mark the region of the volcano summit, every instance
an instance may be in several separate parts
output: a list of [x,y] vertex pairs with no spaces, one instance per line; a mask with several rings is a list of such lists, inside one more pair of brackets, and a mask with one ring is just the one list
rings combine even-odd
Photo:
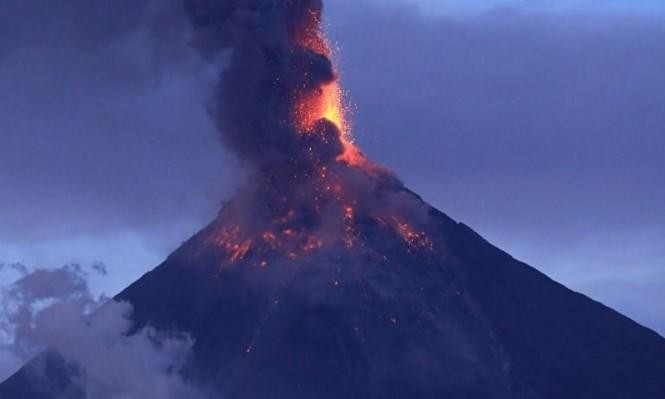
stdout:
[[[194,356],[186,371],[186,379],[212,390],[212,397],[244,399],[459,398],[665,398],[665,339],[612,310],[566,288],[491,245],[471,229],[427,205],[388,170],[371,162],[352,144],[342,93],[329,46],[320,28],[322,3],[315,0],[186,0],[186,8],[195,28],[193,43],[208,60],[229,54],[210,110],[224,143],[251,170],[248,181],[210,224],[169,256],[167,260],[116,296],[115,300],[131,302],[136,331],[144,326],[189,334],[194,340]],[[75,382],[56,354],[51,368],[35,382],[28,365],[0,386],[0,398],[62,398],[65,391],[74,399],[87,395],[71,387]]]

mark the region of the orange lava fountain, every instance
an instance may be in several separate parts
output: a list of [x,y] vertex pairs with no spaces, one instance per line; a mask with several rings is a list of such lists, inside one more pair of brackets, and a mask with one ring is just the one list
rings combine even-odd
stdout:
[[[365,158],[355,145],[350,130],[350,125],[347,119],[348,107],[344,101],[344,94],[339,79],[339,75],[336,71],[334,80],[309,93],[297,95],[294,116],[298,128],[301,133],[311,132],[318,121],[323,119],[333,123],[340,132],[340,140],[344,147],[344,153],[338,157],[338,161],[346,162],[351,165],[358,166],[365,162]],[[328,40],[320,28],[320,15],[312,13],[307,27],[301,32],[301,36],[297,38],[299,44],[333,61],[334,55]]]

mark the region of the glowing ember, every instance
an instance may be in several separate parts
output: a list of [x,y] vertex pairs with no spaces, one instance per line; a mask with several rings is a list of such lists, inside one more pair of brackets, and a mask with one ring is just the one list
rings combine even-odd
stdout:
[[351,206],[343,206],[344,216],[343,215],[344,222],[344,232],[343,241],[346,247],[350,249],[354,246],[354,242],[357,234],[354,227],[355,217],[355,209]]
[[355,214],[353,207],[349,206],[345,206],[347,207],[344,207],[344,216],[345,220],[349,221],[353,221],[354,217],[354,212]]
[[433,251],[434,249],[434,244],[433,242],[424,231],[417,231],[406,222],[395,216],[391,216],[388,222],[382,217],[377,217],[376,219],[378,223],[385,226],[390,225],[401,238],[411,247]]
[[263,234],[263,239],[267,242],[275,242],[277,238],[274,233],[273,233],[269,231]]
[[309,252],[317,249],[321,249],[323,246],[323,240],[317,237],[313,236],[309,236],[307,239],[303,249],[305,252]]
[[225,250],[229,257],[229,261],[232,263],[238,262],[244,258],[250,250],[253,242],[249,239],[241,237],[241,231],[240,227],[236,225],[225,227],[216,237],[216,244]]
[[297,232],[296,234],[295,230],[287,228],[283,230],[284,235],[289,236],[287,237],[292,237],[296,236]]
[[233,264],[239,260],[243,259],[249,251],[251,247],[251,240],[246,240],[239,244],[234,244],[231,249],[231,253],[230,260]]
[[417,231],[413,229],[410,225],[405,222],[401,221],[395,216],[391,219],[393,219],[395,228],[397,232],[404,240],[407,243],[411,246],[426,249],[433,250],[434,246],[430,238],[422,231]]

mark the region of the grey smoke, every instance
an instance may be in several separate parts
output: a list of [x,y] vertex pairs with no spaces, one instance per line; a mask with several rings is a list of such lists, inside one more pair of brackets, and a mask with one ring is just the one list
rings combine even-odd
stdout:
[[[186,8],[194,29],[193,45],[207,58],[230,51],[229,64],[222,69],[218,86],[212,99],[211,112],[223,141],[231,152],[253,166],[267,170],[295,163],[300,170],[312,160],[307,160],[307,148],[313,147],[316,159],[312,162],[332,159],[343,151],[337,135],[334,126],[321,126],[321,134],[303,136],[297,131],[293,118],[295,99],[298,95],[313,93],[322,85],[333,81],[335,77],[331,60],[299,43],[299,35],[311,29],[317,29],[323,6],[321,0],[275,1],[264,0],[185,0]],[[322,135],[327,137],[323,140],[317,139]],[[314,26],[309,25],[313,18]]]

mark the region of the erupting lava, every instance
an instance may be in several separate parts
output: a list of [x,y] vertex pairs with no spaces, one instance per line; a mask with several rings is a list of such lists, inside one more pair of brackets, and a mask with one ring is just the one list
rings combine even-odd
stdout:
[[334,81],[326,84],[312,92],[304,95],[301,94],[296,100],[294,115],[299,132],[304,134],[312,131],[315,127],[316,122],[323,119],[333,123],[339,129],[342,138],[350,141],[350,134],[346,117],[346,108],[343,102],[343,95],[342,90],[338,81]]
[[333,58],[334,52],[321,28],[322,5],[320,0],[284,0],[266,3],[260,0],[187,0],[188,10],[195,27],[195,41],[206,56],[212,51],[232,50],[229,66],[222,70],[212,110],[225,146],[252,167],[255,173],[230,207],[221,213],[211,232],[211,240],[223,251],[226,263],[234,264],[244,260],[262,266],[275,256],[292,260],[324,248],[336,248],[361,251],[372,237],[364,233],[371,225],[392,230],[395,238],[419,249],[433,249],[422,227],[408,225],[415,224],[410,216],[402,214],[406,208],[420,206],[403,201],[404,187],[392,173],[376,166],[363,155],[353,142],[344,94]]
[[298,129],[302,135],[313,131],[317,122],[324,119],[335,125],[339,132],[339,139],[344,148],[343,153],[336,159],[354,166],[361,166],[365,160],[363,155],[355,145],[350,130],[348,115],[349,107],[345,104],[344,95],[334,63],[334,53],[328,40],[321,29],[320,13],[310,10],[308,22],[296,38],[296,42],[300,45],[331,61],[333,65],[334,76],[332,80],[309,92],[298,92],[294,94],[295,100],[294,118]]

